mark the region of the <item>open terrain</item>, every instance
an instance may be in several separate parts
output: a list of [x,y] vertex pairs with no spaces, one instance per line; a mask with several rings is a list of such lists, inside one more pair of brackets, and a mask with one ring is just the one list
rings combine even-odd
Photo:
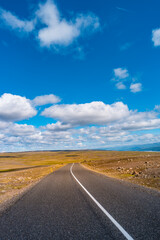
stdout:
[[129,181],[134,183],[153,188],[160,190],[160,152],[134,152],[126,151],[128,152],[122,151],[96,151],[94,152],[89,152],[84,153],[84,159],[82,163],[87,167],[93,170],[104,174],[108,176]]
[[3,202],[8,199],[17,194],[24,188],[34,183],[39,180],[53,171],[66,164],[76,162],[82,163],[86,167],[98,172],[105,174],[111,177],[123,179],[131,182],[160,190],[160,153],[154,152],[127,152],[105,151],[50,151],[46,152],[32,152],[10,153],[0,153],[0,202]]
[[61,157],[59,157],[59,152],[23,152],[19,153],[6,153],[0,154],[0,204],[10,199],[14,196],[18,195],[24,189],[29,186],[31,186],[45,176],[59,168],[63,166],[64,162],[69,163],[69,158],[67,158],[65,162],[62,156],[64,154],[60,153]]

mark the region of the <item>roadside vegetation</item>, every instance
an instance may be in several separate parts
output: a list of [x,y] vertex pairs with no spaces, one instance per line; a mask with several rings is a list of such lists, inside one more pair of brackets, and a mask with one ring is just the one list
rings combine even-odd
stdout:
[[97,172],[103,173],[108,176],[125,180],[138,184],[153,188],[160,190],[160,153],[152,152],[136,152],[102,151],[51,151],[45,152],[31,152],[9,153],[0,153],[0,203],[5,201],[19,193],[23,189],[29,186],[38,181],[45,176],[68,163],[79,162],[84,166]]
[[104,174],[108,176],[120,179],[125,180],[138,184],[159,190],[160,190],[160,153],[156,152],[141,152],[109,151],[97,151],[93,152],[84,153],[84,160],[82,161],[83,165],[93,170]]

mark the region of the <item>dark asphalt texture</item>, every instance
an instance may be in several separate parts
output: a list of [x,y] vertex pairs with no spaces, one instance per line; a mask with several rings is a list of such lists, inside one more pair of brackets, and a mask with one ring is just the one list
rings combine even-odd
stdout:
[[[73,239],[77,240],[82,239],[109,239],[115,239],[120,240],[125,238],[122,234],[106,216],[101,211],[89,197],[71,175],[70,170],[71,164],[68,165],[49,175],[41,181],[29,191],[0,217],[0,240],[40,240]],[[84,186],[96,199],[134,239],[155,240],[160,240],[160,193],[136,185],[106,177],[106,176],[92,172],[83,167],[79,164],[75,164],[73,168],[73,173]]]

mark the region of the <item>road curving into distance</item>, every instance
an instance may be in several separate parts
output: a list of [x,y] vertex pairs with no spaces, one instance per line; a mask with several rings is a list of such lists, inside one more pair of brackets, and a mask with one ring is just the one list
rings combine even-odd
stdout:
[[59,239],[97,239],[95,240],[104,239],[115,239],[119,240],[124,239],[135,239],[156,240],[160,240],[160,193],[153,190],[148,189],[129,183],[113,179],[86,169],[79,164],[69,164],[49,175],[41,181],[21,198],[0,217],[0,240],[30,240],[50,239],[54,240]]

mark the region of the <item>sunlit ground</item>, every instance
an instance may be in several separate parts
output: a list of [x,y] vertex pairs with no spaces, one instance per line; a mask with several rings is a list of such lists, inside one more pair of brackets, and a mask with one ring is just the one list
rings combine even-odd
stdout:
[[105,151],[61,151],[57,152],[32,152],[10,153],[6,153],[0,154],[0,203],[19,193],[20,190],[32,184],[53,171],[66,164],[76,162],[82,163],[86,167],[98,172],[104,173],[108,176],[126,180],[135,183],[160,190],[160,153],[152,152],[127,152]]

